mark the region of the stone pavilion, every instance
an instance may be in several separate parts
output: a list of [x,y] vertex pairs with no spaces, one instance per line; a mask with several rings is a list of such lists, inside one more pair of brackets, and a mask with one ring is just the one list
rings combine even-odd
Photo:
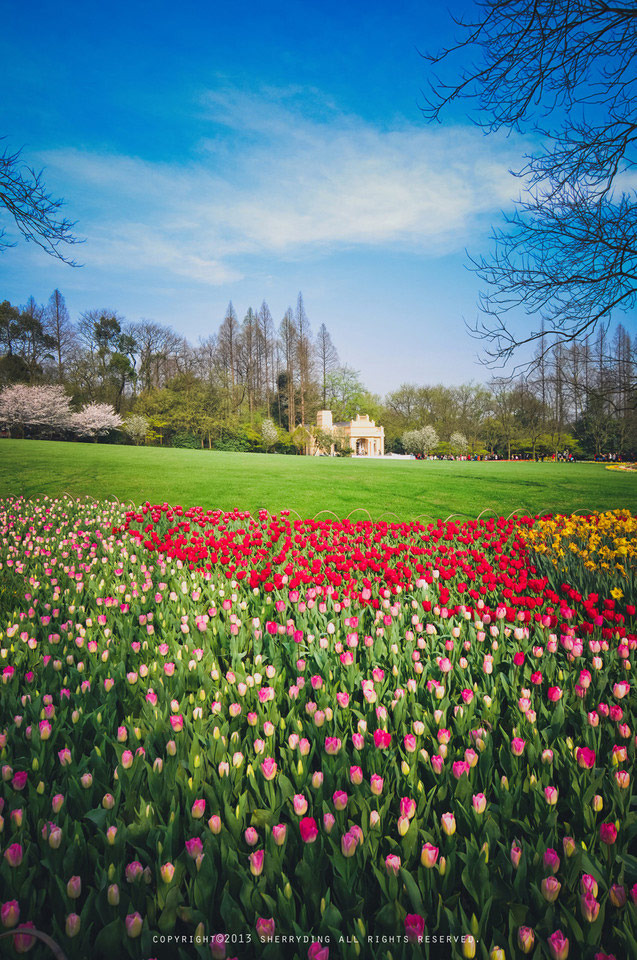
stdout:
[[[331,410],[320,410],[317,414],[317,427],[325,433],[334,435],[349,445],[353,456],[364,457],[384,457],[384,428],[375,424],[367,414],[358,414],[354,420],[333,423]],[[320,452],[314,442],[309,452],[316,455]],[[334,454],[334,443],[330,450],[330,454]]]

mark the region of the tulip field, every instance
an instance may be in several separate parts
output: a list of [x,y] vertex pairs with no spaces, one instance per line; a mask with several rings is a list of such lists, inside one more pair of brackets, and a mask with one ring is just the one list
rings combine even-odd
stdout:
[[75,960],[196,960],[206,958],[329,960],[437,958],[619,960],[637,957],[637,800],[633,773],[636,747],[637,521],[631,511],[403,522],[227,512],[147,503],[132,509],[112,503],[41,497],[0,500],[0,955]]

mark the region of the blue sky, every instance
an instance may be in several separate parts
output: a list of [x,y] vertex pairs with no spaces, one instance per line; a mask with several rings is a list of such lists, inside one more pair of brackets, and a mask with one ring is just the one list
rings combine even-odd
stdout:
[[30,294],[44,302],[56,286],[64,293],[73,318],[86,309],[111,307],[130,320],[146,317],[172,326],[194,342],[217,329],[230,299],[240,316],[266,298],[277,324],[301,289],[313,329],[325,322],[344,362],[360,370],[367,387],[382,394],[404,382],[485,380],[489,373],[474,362],[480,346],[465,333],[464,319],[474,320],[479,282],[466,268],[465,247],[476,254],[488,250],[490,231],[518,189],[508,170],[517,165],[525,147],[521,138],[485,138],[459,111],[440,125],[427,125],[420,112],[428,72],[419,51],[438,47],[454,35],[445,8],[428,2],[210,2],[35,3],[5,9],[0,49],[5,80],[1,132],[45,173],[49,189],[67,200],[66,212],[87,242],[74,250],[84,265],[75,271],[23,243],[0,256],[0,298],[23,304]]

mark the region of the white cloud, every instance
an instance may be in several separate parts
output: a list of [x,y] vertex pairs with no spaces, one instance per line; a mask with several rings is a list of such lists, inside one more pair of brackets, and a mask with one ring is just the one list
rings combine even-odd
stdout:
[[520,155],[514,141],[487,140],[478,130],[404,123],[387,130],[339,112],[316,93],[290,88],[250,96],[231,90],[210,92],[201,100],[210,135],[200,143],[197,158],[180,164],[155,163],[130,156],[106,155],[79,149],[51,151],[43,158],[59,182],[73,184],[67,191],[88,242],[81,254],[87,266],[149,270],[216,286],[239,278],[250,270],[250,258],[294,258],[332,253],[344,248],[408,249],[431,254],[464,248],[479,216],[507,205],[515,185],[507,171]]

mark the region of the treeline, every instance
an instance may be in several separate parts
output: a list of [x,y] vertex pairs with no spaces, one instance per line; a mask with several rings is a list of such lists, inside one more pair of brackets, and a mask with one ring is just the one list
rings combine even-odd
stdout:
[[[552,455],[567,450],[578,456],[615,455],[629,457],[637,455],[637,344],[622,326],[602,330],[585,342],[556,345],[548,333],[542,341],[530,373],[513,381],[494,379],[484,385],[471,383],[456,387],[405,384],[382,398],[365,387],[356,371],[342,364],[328,329],[323,323],[314,334],[301,295],[276,324],[265,300],[257,311],[250,307],[241,321],[231,302],[217,330],[194,345],[171,328],[146,320],[129,322],[112,310],[87,310],[72,322],[61,292],[56,289],[45,306],[30,298],[22,308],[5,301],[0,304],[0,386],[62,384],[73,411],[108,403],[123,427],[99,435],[112,441],[237,450],[305,451],[319,409],[332,409],[335,422],[366,412],[385,428],[386,451],[503,457]],[[12,434],[39,436],[38,425],[10,423]]]

